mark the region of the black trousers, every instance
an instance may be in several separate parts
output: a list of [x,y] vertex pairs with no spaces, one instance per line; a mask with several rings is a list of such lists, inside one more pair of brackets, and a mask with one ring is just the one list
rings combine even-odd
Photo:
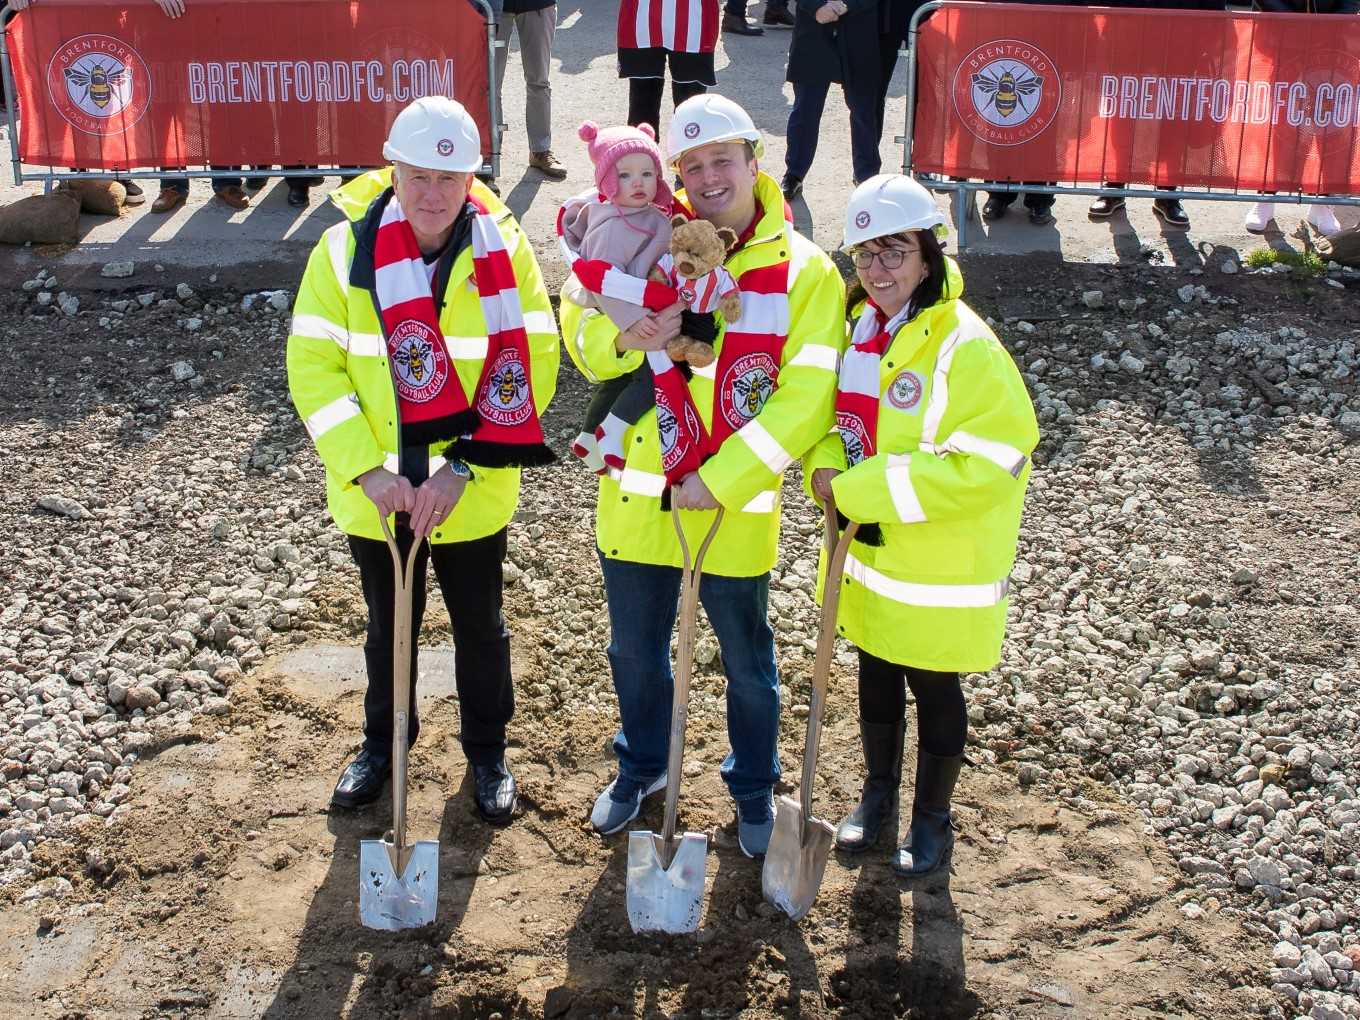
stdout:
[[905,718],[905,688],[909,686],[916,701],[918,746],[935,755],[949,757],[963,754],[967,731],[966,705],[958,673],[938,672],[887,662],[859,648],[859,698],[861,719],[872,723],[893,724]]
[[[506,550],[506,530],[467,543],[420,544],[414,576],[409,740],[414,743],[419,729],[416,708],[417,640],[426,603],[426,564],[431,560],[451,620],[455,647],[455,676],[460,708],[462,749],[469,762],[480,765],[501,762],[506,744],[505,729],[514,712],[514,698],[510,664],[509,634],[502,612],[503,577],[502,565]],[[392,560],[385,542],[350,536],[348,544],[359,571],[369,617],[364,649],[368,678],[365,700],[364,747],[374,753],[390,755],[393,732],[393,650],[395,591]],[[413,536],[402,528],[397,539],[404,556],[409,553]]]
[[[1016,192],[999,192],[988,192],[988,199],[996,201],[1006,208],[1015,202],[1018,197],[1023,193],[1023,202],[1026,208],[1035,210],[1052,209],[1056,200],[1056,196],[1048,193]],[[1027,184],[1044,184],[1057,182],[1023,182]]]
[[[661,106],[665,85],[665,78],[647,77],[633,77],[629,79],[629,103],[627,123],[635,127],[643,123],[651,125],[658,138]],[[689,98],[706,92],[706,86],[700,81],[677,81],[672,78],[671,89],[673,107],[678,106]],[[676,72],[672,64],[672,76]]]
[[[793,82],[794,99],[787,124],[786,170],[788,174],[801,180],[806,177],[813,163],[820,135],[820,125],[830,85],[829,81]],[[844,97],[850,114],[852,170],[856,182],[861,182],[879,173],[881,168],[879,149],[881,123],[876,108],[876,85],[853,82],[843,85]]]

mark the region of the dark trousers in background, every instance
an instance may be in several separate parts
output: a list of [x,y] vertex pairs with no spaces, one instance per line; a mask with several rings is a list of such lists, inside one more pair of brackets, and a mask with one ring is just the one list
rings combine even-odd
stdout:
[[[244,180],[240,177],[213,178],[211,182],[213,191],[217,192],[233,185],[241,188],[245,182],[257,188],[262,187],[267,180],[267,176],[252,175]],[[161,189],[172,189],[187,194],[189,190],[189,179],[187,175],[161,178],[160,183]],[[212,170],[225,170],[233,168],[222,166],[213,166]]]
[[[506,726],[513,714],[514,698],[510,665],[509,633],[502,612],[503,575],[502,566],[506,550],[506,530],[469,542],[438,544],[420,543],[414,575],[410,719],[410,739],[413,744],[419,731],[416,708],[417,640],[426,603],[426,565],[431,560],[452,624],[455,649],[455,670],[461,722],[460,740],[468,762],[480,765],[499,763],[504,757]],[[395,592],[392,561],[386,543],[348,535],[351,552],[359,571],[368,613],[368,629],[364,649],[368,678],[365,700],[364,748],[379,754],[390,754],[393,726],[393,634]],[[403,529],[397,540],[405,556],[413,543],[411,534]]]
[[[635,127],[643,123],[651,125],[658,138],[662,138],[659,129],[661,105],[665,87],[665,78],[629,78],[629,103],[627,123]],[[703,94],[707,87],[701,82],[684,82],[672,80],[671,91],[673,107],[696,95]]]
[[[1057,196],[1047,193],[1011,192],[988,192],[988,199],[996,202],[1004,208],[1008,208],[1023,193],[1024,204],[1026,208],[1035,210],[1052,209]],[[1041,186],[1052,182],[1024,182],[1023,184]]]
[[905,718],[905,692],[908,685],[916,701],[918,746],[930,753],[946,758],[963,754],[967,731],[966,705],[958,673],[937,672],[890,663],[859,648],[859,692],[860,716],[866,723],[893,724]]
[[[805,178],[812,166],[817,148],[823,111],[830,85],[825,82],[807,83],[793,82],[794,99],[787,127],[786,171],[798,179]],[[879,151],[880,123],[876,107],[876,90],[874,86],[846,85],[843,90],[850,115],[852,166],[855,182],[861,182],[879,173],[881,166]]]

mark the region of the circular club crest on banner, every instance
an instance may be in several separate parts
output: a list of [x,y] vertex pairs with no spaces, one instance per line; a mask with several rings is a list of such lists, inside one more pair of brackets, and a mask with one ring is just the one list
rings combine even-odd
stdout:
[[414,403],[426,403],[440,393],[448,376],[447,360],[432,329],[425,323],[408,318],[391,331],[388,342],[389,354],[395,370],[396,384],[402,399]]
[[853,466],[865,459],[868,443],[867,433],[864,423],[859,415],[838,411],[836,415],[836,425],[845,449],[848,465]]
[[956,112],[971,133],[989,144],[1005,146],[1024,144],[1041,134],[1054,120],[1061,100],[1061,81],[1055,65],[1043,51],[1023,40],[1003,39],[983,43],[963,58],[956,71],[952,90]]
[[777,364],[769,353],[758,351],[741,356],[730,365],[720,385],[720,409],[724,419],[733,430],[738,430],[758,414],[773,391],[778,372]]
[[99,34],[87,34],[68,41],[56,50],[49,61],[46,79],[51,101],[63,118],[74,127],[87,134],[108,136],[122,134],[138,123],[147,111],[151,98],[151,82],[147,65],[134,49],[115,37]]
[[509,349],[498,354],[492,364],[487,385],[478,406],[479,413],[485,418],[501,426],[517,426],[529,419],[533,410],[530,398],[530,386],[524,366],[517,351]]

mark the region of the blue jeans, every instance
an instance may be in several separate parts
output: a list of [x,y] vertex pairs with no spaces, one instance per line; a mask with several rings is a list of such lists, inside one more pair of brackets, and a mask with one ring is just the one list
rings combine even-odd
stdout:
[[[608,651],[614,685],[619,700],[621,727],[613,742],[622,776],[642,782],[651,781],[666,771],[673,690],[669,642],[678,611],[681,571],[677,568],[621,561],[600,556],[611,626],[611,641]],[[742,579],[704,574],[700,584],[700,598],[717,637],[727,681],[726,710],[730,750],[721,767],[721,775],[735,800],[743,800],[769,792],[780,775],[777,746],[780,699],[773,636],[767,617],[769,573]]]

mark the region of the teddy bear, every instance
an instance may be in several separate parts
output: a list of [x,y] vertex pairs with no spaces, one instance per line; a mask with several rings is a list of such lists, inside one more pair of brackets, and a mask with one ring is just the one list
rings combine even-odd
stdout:
[[737,234],[728,228],[718,228],[708,221],[676,215],[673,219],[670,249],[649,275],[649,279],[674,287],[687,307],[682,314],[681,334],[668,344],[667,353],[674,362],[686,362],[693,368],[705,368],[717,358],[713,345],[717,332],[713,312],[721,312],[726,323],[738,321],[741,314],[741,296],[735,280],[723,265],[728,251],[737,241]]

